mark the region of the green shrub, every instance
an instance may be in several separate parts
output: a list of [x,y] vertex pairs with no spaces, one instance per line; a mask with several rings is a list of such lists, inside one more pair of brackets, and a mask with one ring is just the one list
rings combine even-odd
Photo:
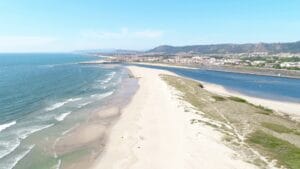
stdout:
[[229,100],[230,98],[230,100],[238,102],[246,103],[248,102],[244,99],[238,97],[232,96],[228,97]]
[[213,98],[217,101],[222,101],[227,100],[225,98],[217,95],[215,95],[211,97]]
[[273,158],[277,159],[279,163],[280,164],[292,169],[299,169],[300,167],[300,149],[294,145],[288,142],[275,137],[262,131],[254,131],[246,141],[257,146],[268,152],[267,154]]
[[262,125],[262,126],[269,129],[279,133],[289,133],[293,132],[293,129],[290,129],[282,125],[272,123],[264,122],[260,124]]

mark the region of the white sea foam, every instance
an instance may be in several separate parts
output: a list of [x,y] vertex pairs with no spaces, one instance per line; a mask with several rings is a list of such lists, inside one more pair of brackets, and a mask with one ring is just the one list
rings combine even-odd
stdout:
[[64,113],[54,118],[58,121],[63,121],[67,116],[71,114],[71,111]]
[[40,121],[38,122],[47,122],[47,121],[52,119],[56,116],[55,115],[54,113],[44,113],[46,114],[42,114],[35,117],[36,118]]
[[105,79],[100,83],[103,84],[110,82],[113,78],[115,76],[116,72],[112,72],[108,74],[106,79]]
[[87,103],[82,103],[77,106],[79,108],[81,108],[91,103],[92,102],[85,102]]
[[20,144],[20,140],[16,138],[16,139],[9,140],[5,141],[1,141],[0,144],[0,159],[6,156],[14,151]]
[[110,86],[102,86],[99,88],[104,89],[105,89],[109,87]]
[[79,126],[79,124],[76,124],[76,125],[67,130],[63,132],[62,133],[63,137],[66,133],[67,134]]
[[55,149],[56,145],[58,142],[58,140],[59,142],[61,138],[60,137],[56,138],[56,139],[52,147],[54,151],[54,158],[57,158],[58,157],[56,152]]
[[70,98],[72,99],[68,99],[67,102],[70,103],[68,102],[73,102],[78,101],[83,99],[81,98]]
[[18,137],[21,139],[25,139],[30,135],[34,133],[45,129],[50,127],[54,125],[55,124],[50,124],[50,125],[34,126],[33,126],[26,128],[21,129],[18,131],[17,132]]
[[120,82],[121,84],[121,79],[122,81],[121,77],[119,78],[118,79],[118,80],[112,83],[111,86],[117,86]]
[[29,154],[32,149],[33,149],[35,145],[32,145],[30,146],[24,151],[18,154],[17,155],[16,157],[12,157],[8,159],[3,161],[3,164],[0,163],[0,169],[12,169],[16,166],[18,162],[24,158],[25,156]]
[[[19,147],[22,139],[26,139],[29,136],[34,133],[50,127],[54,125],[55,124],[49,124],[51,125],[36,126],[32,126],[23,128],[16,131],[15,133],[17,136],[17,137],[7,140],[1,140],[0,143],[0,159],[1,159],[12,153],[14,151]],[[1,166],[0,164],[0,169],[2,169]]]
[[61,107],[67,103],[69,102],[66,101],[62,102],[56,103],[45,109],[47,111],[51,111]]
[[51,106],[46,108],[45,110],[47,111],[51,111],[59,108],[63,106],[68,103],[78,101],[82,99],[83,98],[72,98],[65,100],[66,101],[56,103],[52,105]]
[[1,124],[0,127],[0,132],[16,124],[16,121],[12,121],[12,122],[4,124]]
[[111,95],[115,92],[113,91],[109,92],[100,94],[96,94],[90,96],[93,98],[102,99]]

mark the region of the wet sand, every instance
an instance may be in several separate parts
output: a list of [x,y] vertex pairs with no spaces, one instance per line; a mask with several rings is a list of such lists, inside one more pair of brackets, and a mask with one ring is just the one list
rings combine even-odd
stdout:
[[89,168],[93,163],[100,155],[103,150],[106,143],[106,139],[108,134],[111,127],[116,121],[119,118],[121,109],[130,102],[131,98],[137,89],[138,88],[136,80],[128,77],[122,80],[122,84],[113,95],[106,99],[102,105],[88,113],[88,119],[84,122],[77,125],[71,130],[62,137],[56,140],[56,142],[53,148],[55,152],[56,156],[62,157],[66,155],[69,156],[76,156],[76,158],[69,160],[64,160],[61,165],[61,168],[65,169],[76,169]]

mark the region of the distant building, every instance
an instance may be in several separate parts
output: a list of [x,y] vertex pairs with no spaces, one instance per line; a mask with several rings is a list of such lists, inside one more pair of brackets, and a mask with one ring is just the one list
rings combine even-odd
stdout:
[[300,62],[284,62],[280,64],[280,67],[293,68],[300,68]]

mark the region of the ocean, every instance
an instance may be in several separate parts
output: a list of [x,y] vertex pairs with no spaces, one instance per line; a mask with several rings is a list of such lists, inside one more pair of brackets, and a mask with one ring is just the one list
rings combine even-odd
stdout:
[[[62,160],[54,155],[50,157],[50,147],[53,142],[47,141],[56,139],[70,131],[78,122],[85,119],[87,115],[85,113],[92,107],[96,107],[103,102],[104,99],[112,95],[122,80],[123,70],[120,66],[90,65],[86,65],[76,64],[79,62],[99,59],[99,58],[74,54],[0,54],[0,169],[25,168],[59,168]],[[39,162],[36,165],[34,161]]]
[[206,82],[220,85],[224,87],[229,90],[236,91],[243,94],[256,97],[274,100],[294,102],[300,103],[300,79],[282,77],[266,76],[261,75],[247,74],[228,72],[217,71],[201,69],[190,69],[174,67],[153,66],[147,65],[138,65],[141,66],[151,68],[161,69],[170,71],[182,76],[196,80],[202,81]]

